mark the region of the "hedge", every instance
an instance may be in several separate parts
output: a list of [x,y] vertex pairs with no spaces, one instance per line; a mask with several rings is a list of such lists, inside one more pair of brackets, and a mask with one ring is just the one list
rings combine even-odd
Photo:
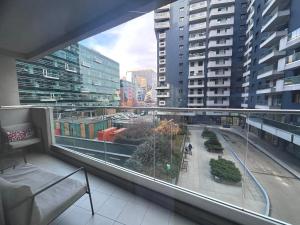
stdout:
[[213,137],[209,138],[206,142],[205,140],[204,144],[209,152],[216,152],[221,153],[223,150],[223,148],[221,144],[218,140],[217,137]]
[[216,138],[216,134],[214,132],[210,131],[206,128],[205,128],[202,133],[202,137],[205,138]]
[[216,177],[220,179],[222,181],[226,181],[236,183],[240,182],[242,177],[240,171],[235,165],[232,161],[224,159],[223,160],[222,158],[217,160],[213,159],[210,160],[211,174]]

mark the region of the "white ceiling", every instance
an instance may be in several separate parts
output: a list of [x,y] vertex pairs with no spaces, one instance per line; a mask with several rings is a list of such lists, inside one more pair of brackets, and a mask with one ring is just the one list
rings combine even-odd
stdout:
[[169,3],[175,0],[0,0],[0,54],[9,55],[16,58],[29,59],[40,57],[76,42],[96,34],[141,15],[135,11],[147,12]]

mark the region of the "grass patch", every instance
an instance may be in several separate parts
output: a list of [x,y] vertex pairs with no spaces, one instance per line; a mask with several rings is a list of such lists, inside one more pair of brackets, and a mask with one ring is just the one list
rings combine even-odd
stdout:
[[222,181],[224,181],[236,183],[240,182],[242,177],[239,169],[235,166],[234,162],[230,161],[231,160],[222,159],[214,160],[216,159],[212,159],[210,160],[211,174],[215,177],[216,177]]

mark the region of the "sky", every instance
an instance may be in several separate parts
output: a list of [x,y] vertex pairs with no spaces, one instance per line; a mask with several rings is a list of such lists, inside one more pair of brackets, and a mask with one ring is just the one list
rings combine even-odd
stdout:
[[156,39],[154,31],[154,12],[150,12],[128,22],[96,35],[80,42],[82,44],[116,61],[120,64],[120,78],[124,77],[126,75],[126,71],[142,69],[152,69],[156,72]]

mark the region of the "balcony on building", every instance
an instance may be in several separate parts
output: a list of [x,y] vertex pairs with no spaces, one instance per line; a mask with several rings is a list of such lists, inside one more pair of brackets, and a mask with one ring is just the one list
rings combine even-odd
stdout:
[[158,22],[158,21],[162,21],[170,19],[170,12],[156,12],[154,15],[154,20]]
[[224,77],[230,77],[231,75],[231,70],[229,69],[225,70],[221,69],[217,70],[209,70],[207,73],[207,77],[209,78]]
[[165,73],[166,72],[166,68],[164,67],[160,67],[159,69],[159,73]]
[[158,90],[166,90],[170,89],[170,84],[166,84],[164,85],[160,85],[155,88]]
[[248,87],[250,85],[249,81],[246,81],[242,83],[242,87]]
[[189,34],[189,41],[192,42],[201,40],[205,40],[206,38],[206,33],[204,32],[200,33],[193,33]]
[[208,63],[207,67],[210,68],[215,68],[230,67],[232,66],[232,62],[231,59],[219,59],[215,60],[210,60]]
[[266,32],[275,31],[280,27],[287,23],[289,23],[288,22],[290,15],[290,9],[283,10],[279,10],[277,7],[272,13],[264,18],[264,21],[261,30],[261,32]]
[[227,58],[232,56],[232,49],[225,49],[221,50],[215,50],[209,51],[208,56],[208,58],[212,59],[215,58],[223,58],[223,57]]
[[251,32],[253,30],[254,26],[254,21],[251,19],[247,26],[246,33],[247,34]]
[[246,103],[241,103],[241,107],[244,108],[248,108],[248,104]]
[[221,99],[223,98],[219,98],[212,100],[210,99],[206,101],[206,105],[209,107],[228,107],[229,105],[229,101],[228,99],[224,100]]
[[193,80],[197,79],[201,79],[205,78],[204,73],[202,71],[200,72],[195,73],[194,71],[190,71],[190,73],[188,77],[188,79]]
[[212,8],[210,11],[210,15],[209,13],[210,18],[213,18],[226,16],[233,15],[235,11],[235,7],[233,6],[228,6],[230,7],[219,8],[221,9],[217,8]]
[[192,61],[205,59],[205,53],[204,52],[202,53],[190,53],[189,56],[189,61]]
[[253,33],[251,32],[252,33],[248,33],[248,35],[246,36],[248,36],[245,42],[245,45],[248,45],[253,39]]
[[269,49],[265,52],[265,53],[261,55],[259,62],[259,64],[268,63],[274,63],[276,62],[277,64],[278,59],[284,56],[285,56],[286,52],[284,51],[280,51],[275,48],[271,48]]
[[159,59],[159,65],[165,65],[166,63],[166,59]]
[[169,21],[165,21],[163,22],[155,22],[154,27],[156,30],[160,30],[169,29],[170,27],[170,22]]
[[290,0],[269,0],[265,3],[264,8],[264,9],[262,13],[262,16],[265,16],[270,13],[277,7],[280,9],[282,9],[286,8],[286,7],[290,2]]
[[286,57],[282,58],[278,61],[278,71],[283,71],[294,70],[300,68],[300,52],[296,52]]
[[252,52],[252,46],[250,47],[245,51],[244,56],[248,57],[247,56],[249,55],[250,56]]
[[207,91],[207,96],[210,97],[229,97],[230,95],[230,91],[226,90],[227,91],[222,90],[212,91],[208,90],[210,91]]
[[229,17],[227,18],[221,18],[215,19],[211,19],[209,23],[209,29],[214,29],[218,28],[227,27],[234,24],[234,17]]
[[251,61],[252,61],[250,57],[246,58],[246,60],[243,65],[245,67],[249,65],[250,65]]
[[207,16],[207,12],[203,11],[205,12],[203,12],[192,14],[189,15],[189,21],[190,23],[201,22],[206,21]]
[[204,86],[204,82],[203,81],[199,82],[195,81],[193,83],[190,79],[188,86],[188,88],[203,88]]
[[161,82],[167,81],[166,80],[166,76],[164,75],[159,75],[158,77],[158,81]]
[[221,41],[215,40],[210,40],[208,46],[208,48],[216,48],[225,47],[229,47],[233,45],[233,39],[231,38],[227,38],[224,40],[219,40]]
[[193,100],[189,100],[188,105],[188,107],[203,107],[204,105],[204,104],[203,100],[199,101],[195,100],[191,101]]
[[213,8],[226,6],[230,5],[234,4],[233,5],[235,4],[235,0],[211,0],[210,4],[210,8]]
[[158,103],[159,106],[165,106],[166,105],[166,101],[164,100],[159,100]]
[[189,7],[189,11],[192,13],[198,12],[206,10],[207,6],[207,1],[203,1],[201,2],[191,3]]
[[220,37],[232,36],[233,34],[233,29],[231,26],[230,28],[216,29],[210,30],[209,33],[209,38]]
[[283,81],[283,91],[293,91],[300,90],[300,75],[296,76],[293,76],[284,78]]
[[248,14],[251,10],[251,7],[252,9],[255,1],[256,0],[248,0],[248,4],[247,11]]
[[252,19],[254,15],[255,11],[254,7],[251,7],[250,12],[249,10],[248,16],[246,21],[247,25]]
[[206,30],[207,24],[206,22],[203,22],[201,23],[190,24],[189,27],[189,31],[191,32],[201,30]]
[[166,55],[166,51],[164,50],[160,50],[159,53],[159,57],[167,56]]
[[247,67],[245,72],[243,73],[243,77],[249,76],[251,72],[250,69],[250,67]]
[[166,46],[166,42],[164,41],[160,41],[158,44],[159,48],[165,48]]
[[205,42],[202,42],[198,43],[190,43],[189,46],[189,51],[193,51],[204,50],[206,47]]
[[170,97],[170,93],[168,92],[158,92],[157,95],[158,98],[169,98]]
[[230,87],[231,82],[229,81],[231,80],[209,80],[207,83],[207,87]]
[[[267,38],[260,44],[260,48],[269,48],[277,44],[283,36],[287,35],[287,30],[282,30],[284,31],[277,31],[273,32],[270,34],[268,34]],[[279,49],[282,50],[284,49]]]
[[298,49],[300,46],[300,27],[292,32],[286,35],[285,37],[281,38],[279,48],[281,50],[291,50]]
[[276,84],[272,84],[274,83],[272,82],[269,83],[260,85],[257,89],[256,92],[257,96],[259,94],[268,94],[276,92]]
[[279,77],[283,75],[283,72],[277,70],[277,67],[274,65],[271,65],[267,66],[263,66],[263,68],[259,70],[258,69],[257,75],[257,79],[260,79],[272,76],[273,77]]
[[160,38],[158,39],[165,39],[166,37],[166,33],[164,31],[163,33],[159,33],[158,37]]
[[191,90],[188,94],[188,97],[194,97],[192,98],[202,97],[203,99],[204,95],[203,90],[202,92],[198,92],[197,89],[193,89],[191,89],[196,91],[191,92]]

